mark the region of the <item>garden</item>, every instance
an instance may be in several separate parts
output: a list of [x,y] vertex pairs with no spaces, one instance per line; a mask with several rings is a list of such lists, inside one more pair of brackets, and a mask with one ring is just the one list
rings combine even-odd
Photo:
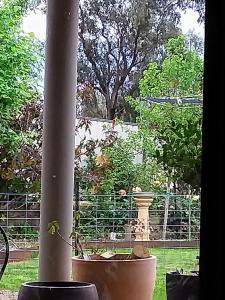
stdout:
[[[153,300],[166,299],[165,276],[166,271],[171,271],[176,269],[177,267],[186,269],[187,270],[195,270],[198,268],[197,265],[196,257],[198,253],[198,249],[150,249],[151,253],[156,256],[160,258],[157,265],[157,274],[156,287],[154,292],[154,296]],[[17,292],[23,282],[31,281],[35,281],[37,277],[38,273],[38,258],[34,258],[31,260],[26,262],[14,263],[9,265],[3,279],[1,283],[1,289],[5,291]],[[124,252],[124,250],[121,251]]]
[[[51,219],[46,226],[47,236],[50,241],[58,241],[67,255],[73,247],[73,254],[80,258],[74,259],[72,265],[73,280],[91,282],[94,271],[86,276],[81,266],[81,260],[90,264],[96,261],[109,265],[110,260],[129,262],[134,261],[138,276],[134,280],[133,287],[138,286],[149,299],[158,300],[166,299],[168,291],[167,273],[183,276],[198,277],[198,259],[199,251],[202,135],[203,41],[192,32],[185,35],[180,33],[178,9],[190,7],[187,0],[181,8],[180,1],[175,1],[165,11],[159,1],[152,6],[152,1],[145,1],[140,5],[136,1],[128,0],[124,8],[120,1],[100,1],[83,1],[80,6],[77,91],[74,157],[73,228],[67,237],[62,223],[56,219]],[[43,144],[43,87],[44,43],[23,30],[23,17],[39,8],[46,14],[45,6],[38,7],[42,1],[16,0],[5,0],[0,6],[0,63],[1,67],[0,78],[0,225],[6,233],[9,243],[9,262],[0,283],[0,299],[16,299],[19,288],[25,282],[37,281],[43,257],[40,242],[41,189],[43,184],[42,148]],[[108,300],[104,283],[95,282],[101,300]],[[4,260],[4,241],[0,239],[0,267]],[[197,0],[194,9],[200,13],[200,22],[203,15],[201,5]],[[152,273],[143,274],[148,268],[140,266],[147,260]],[[123,281],[123,269],[114,281]],[[65,159],[57,156],[56,165]],[[125,278],[136,272],[125,272]],[[148,289],[144,291],[148,285],[152,287],[151,295]],[[155,28],[160,16],[161,22]],[[63,205],[56,201],[63,211]],[[122,300],[114,295],[112,299]]]

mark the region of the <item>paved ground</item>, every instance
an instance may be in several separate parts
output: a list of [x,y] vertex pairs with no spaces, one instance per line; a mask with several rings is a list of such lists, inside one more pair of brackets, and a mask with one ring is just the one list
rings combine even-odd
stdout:
[[17,296],[19,294],[15,292],[6,291],[0,291],[0,300],[17,300]]

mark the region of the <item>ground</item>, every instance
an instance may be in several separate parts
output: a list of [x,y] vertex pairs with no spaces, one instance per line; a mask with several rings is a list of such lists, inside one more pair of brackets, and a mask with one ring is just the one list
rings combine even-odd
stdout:
[[[185,270],[189,271],[197,269],[197,264],[196,257],[198,254],[198,249],[151,249],[152,255],[156,255],[157,259],[157,278],[155,291],[153,300],[166,300],[165,281],[165,273],[168,271],[174,271],[178,268],[179,269],[183,268]],[[37,280],[38,268],[38,258],[34,258],[31,260],[26,262],[9,264],[7,268],[6,272],[0,284],[0,300],[16,300],[16,293],[9,293],[9,291],[14,292],[19,290],[21,283],[28,281],[33,281]],[[121,252],[122,250],[118,251]]]
[[17,292],[7,291],[0,291],[0,300],[17,300]]

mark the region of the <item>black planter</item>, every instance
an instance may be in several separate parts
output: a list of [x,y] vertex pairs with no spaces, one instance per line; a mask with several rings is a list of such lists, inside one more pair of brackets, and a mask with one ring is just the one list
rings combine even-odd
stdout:
[[175,273],[167,273],[166,276],[166,284],[167,300],[199,300],[199,276],[195,275],[190,275],[178,274],[174,272]]
[[31,282],[22,284],[18,297],[18,300],[99,300],[96,289],[95,285],[87,283],[79,282]]

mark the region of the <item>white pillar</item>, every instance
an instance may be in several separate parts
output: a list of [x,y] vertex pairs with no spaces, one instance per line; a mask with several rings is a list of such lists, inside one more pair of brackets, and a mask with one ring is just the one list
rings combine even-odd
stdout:
[[54,221],[58,221],[60,228],[60,232],[64,238],[69,240],[69,237],[72,231],[73,211],[74,164],[75,110],[76,74],[76,61],[78,34],[78,0],[48,0],[47,15],[47,31],[46,54],[45,77],[44,122],[43,139],[42,174],[40,242],[39,281],[66,281],[71,279],[72,257],[72,250],[70,246],[57,235],[50,235],[48,232],[48,224]]

